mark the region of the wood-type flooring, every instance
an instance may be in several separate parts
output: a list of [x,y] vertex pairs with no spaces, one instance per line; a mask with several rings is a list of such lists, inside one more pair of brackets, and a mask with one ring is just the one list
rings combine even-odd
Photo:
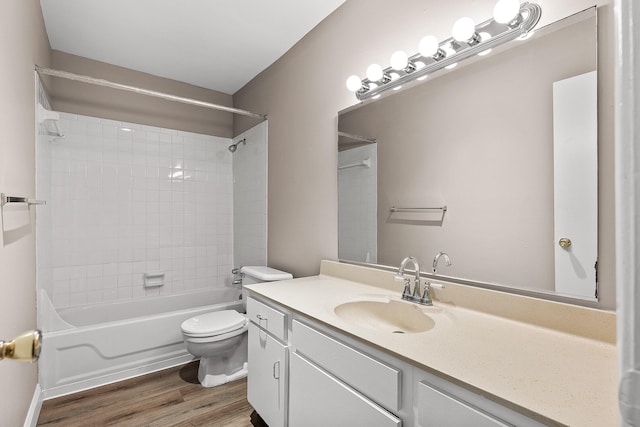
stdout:
[[44,401],[37,426],[87,427],[96,426],[148,427],[189,426],[236,427],[249,427],[253,425],[263,425],[246,399],[246,378],[217,387],[205,388],[200,385],[197,379],[198,362],[192,362],[188,364],[77,393]]

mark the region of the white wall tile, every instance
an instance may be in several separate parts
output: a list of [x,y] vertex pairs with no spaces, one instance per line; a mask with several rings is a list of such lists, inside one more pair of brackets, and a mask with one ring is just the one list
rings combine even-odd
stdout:
[[[233,156],[233,172],[232,177],[233,185],[232,204],[221,205],[221,214],[218,218],[217,226],[223,229],[232,223],[234,227],[233,249],[235,266],[239,267],[243,265],[266,265],[266,247],[267,237],[266,233],[267,191],[267,122],[263,122],[235,138],[234,143],[246,137],[246,144],[240,144]],[[229,198],[226,194],[229,175],[216,174],[216,190],[223,194],[215,200]],[[232,205],[234,210],[229,210]]]
[[[46,195],[51,218],[38,222],[38,243],[39,285],[47,286],[56,307],[169,294],[206,286],[222,286],[230,274],[233,257],[233,220],[231,206],[233,198],[231,155],[227,150],[230,139],[62,113],[61,125],[68,137],[55,143],[38,144],[38,195]],[[165,286],[161,289],[143,289],[143,273],[150,270],[165,271]],[[215,223],[215,229],[206,228]],[[204,254],[200,259],[195,254]]]
[[[377,182],[377,146],[373,144],[339,152],[338,165],[347,165],[357,163],[369,158],[371,167],[356,167],[338,170],[339,242],[339,254],[341,258],[372,262],[377,262],[377,198],[376,194]],[[369,188],[369,192],[363,193],[361,188]]]

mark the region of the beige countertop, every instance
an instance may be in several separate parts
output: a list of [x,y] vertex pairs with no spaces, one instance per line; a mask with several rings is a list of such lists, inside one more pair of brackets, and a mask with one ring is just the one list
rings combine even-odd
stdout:
[[425,313],[430,311],[437,325],[427,332],[408,334],[385,333],[344,321],[334,313],[334,308],[343,302],[380,297],[399,298],[403,284],[393,281],[393,273],[368,268],[323,261],[321,275],[287,281],[246,286],[250,291],[355,337],[426,370],[453,378],[469,386],[493,395],[499,401],[508,402],[529,412],[559,423],[572,426],[618,426],[617,395],[617,354],[615,344],[615,313],[452,284],[445,284],[445,289],[435,291],[434,308],[425,307]]

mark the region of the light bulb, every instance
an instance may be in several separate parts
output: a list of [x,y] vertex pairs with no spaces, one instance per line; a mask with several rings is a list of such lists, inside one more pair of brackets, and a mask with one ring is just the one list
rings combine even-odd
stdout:
[[372,64],[367,68],[366,73],[367,78],[371,81],[378,81],[382,79],[383,75],[383,71],[380,65],[376,64]]
[[475,23],[470,17],[464,17],[457,20],[453,26],[452,31],[453,38],[457,41],[462,42],[466,42],[473,38],[475,33]]
[[520,11],[520,0],[499,0],[494,7],[493,12],[493,16],[495,21],[502,24],[507,24],[513,21],[518,15]]
[[346,85],[349,91],[354,92],[358,91],[362,86],[362,83],[360,79],[357,75],[352,75],[346,80]]
[[418,49],[420,54],[424,57],[433,57],[437,53],[439,48],[439,44],[438,40],[435,36],[429,35],[420,40]]
[[390,59],[390,64],[393,69],[398,70],[403,70],[407,67],[408,63],[408,55],[403,51],[400,50],[393,53]]
[[[491,36],[489,33],[485,32],[480,32],[479,35],[482,42],[484,42],[491,38]],[[478,56],[484,56],[490,53],[493,50],[490,48],[478,53]]]

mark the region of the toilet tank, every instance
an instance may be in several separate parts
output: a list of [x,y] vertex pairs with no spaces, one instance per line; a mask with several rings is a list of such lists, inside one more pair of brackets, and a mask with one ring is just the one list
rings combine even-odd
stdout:
[[293,277],[291,273],[286,272],[265,266],[245,266],[241,268],[240,272],[244,274],[242,283],[245,285],[266,282],[283,280],[292,279]]

